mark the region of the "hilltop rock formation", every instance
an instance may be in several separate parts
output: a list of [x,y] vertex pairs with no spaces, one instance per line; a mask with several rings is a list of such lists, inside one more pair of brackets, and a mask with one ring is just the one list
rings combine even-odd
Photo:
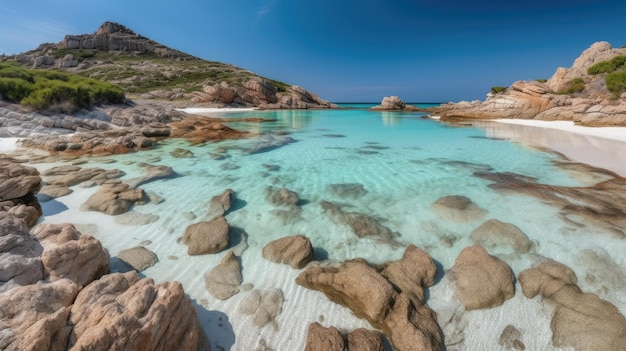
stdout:
[[[487,119],[508,118],[550,120],[564,120],[573,121],[577,124],[588,126],[626,126],[626,98],[624,94],[617,98],[609,91],[605,82],[605,74],[590,75],[587,70],[595,64],[609,60],[619,55],[626,55],[626,48],[614,49],[608,42],[597,42],[581,54],[574,62],[571,68],[558,68],[552,77],[545,82],[536,80],[515,82],[505,90],[497,93],[491,91],[484,101],[449,103],[430,110],[434,115],[438,115],[443,120],[472,119]],[[579,82],[579,88],[567,91],[575,82]]]
[[404,101],[397,96],[392,96],[388,97],[384,97],[381,102],[381,104],[370,108],[373,110],[382,111],[415,111],[420,110],[416,107],[411,105],[407,105]]
[[[118,66],[113,67],[104,74],[94,73],[96,78],[103,79],[102,75],[108,76],[107,80],[124,86],[133,85],[140,81],[151,80],[170,79],[174,80],[182,75],[192,76],[197,75],[197,81],[192,84],[202,88],[200,92],[189,88],[188,80],[175,88],[158,89],[140,94],[142,99],[187,100],[194,104],[218,106],[252,106],[267,109],[290,109],[333,108],[337,106],[302,88],[267,79],[245,70],[231,65],[209,62],[173,49],[138,34],[123,25],[112,22],[104,22],[93,34],[67,35],[60,43],[44,43],[31,52],[15,55],[12,59],[25,65],[40,68],[53,68],[79,72],[89,69],[107,67],[112,64],[108,60],[97,57],[96,52],[106,52],[116,55],[127,55],[132,62],[132,55],[136,56],[136,63],[130,67],[122,69]],[[204,65],[203,69],[176,64],[184,61],[196,61]],[[150,60],[154,57],[167,59],[169,64]],[[208,69],[216,74],[206,79]]]

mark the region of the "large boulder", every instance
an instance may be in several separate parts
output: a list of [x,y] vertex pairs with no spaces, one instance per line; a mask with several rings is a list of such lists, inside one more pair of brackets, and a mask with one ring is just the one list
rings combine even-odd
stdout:
[[454,265],[447,274],[455,287],[456,295],[467,310],[490,308],[498,306],[515,295],[514,277],[510,267],[503,261],[491,255],[480,245],[472,245],[474,246],[464,248],[457,257]]
[[101,349],[115,350],[119,349],[140,350],[208,350],[207,341],[196,314],[196,310],[186,296],[182,286],[179,282],[168,282],[157,284],[150,278],[140,279],[135,271],[125,273],[116,273],[107,275],[81,290],[73,304],[68,323],[74,326],[66,347],[76,349],[87,349],[96,345]]
[[188,247],[187,251],[189,255],[195,255],[215,253],[221,251],[227,247],[229,242],[228,239],[229,227],[228,223],[224,217],[220,216],[210,221],[205,221],[189,225],[186,229],[182,241]]
[[[355,315],[368,320],[373,326],[382,330],[389,338],[395,349],[399,351],[410,350],[440,350],[443,344],[441,331],[436,320],[436,314],[428,307],[420,304],[405,293],[397,290],[391,282],[360,258],[343,262],[340,266],[310,267],[299,274],[296,281],[299,285],[322,292],[330,299],[351,309]],[[415,281],[424,281],[419,278]]]
[[274,240],[263,247],[262,252],[263,257],[268,260],[277,263],[284,263],[289,265],[295,269],[301,269],[314,258],[314,254],[312,245],[310,241],[306,236],[300,235],[295,235]]
[[553,346],[563,348],[572,347],[577,350],[622,350],[626,344],[626,319],[615,306],[592,293],[583,293],[576,284],[577,280],[573,271],[563,264],[550,260],[539,261],[535,267],[522,271],[519,275],[519,279],[524,295],[529,298],[539,295],[556,307],[551,323]]
[[383,97],[380,105],[375,106],[371,108],[373,110],[392,111],[415,110],[417,109],[414,106],[408,105],[400,98],[396,96]]

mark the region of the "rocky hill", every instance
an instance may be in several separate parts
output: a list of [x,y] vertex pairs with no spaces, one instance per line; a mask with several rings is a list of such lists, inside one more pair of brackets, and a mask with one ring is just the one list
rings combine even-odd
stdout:
[[433,114],[439,115],[443,120],[466,119],[485,119],[510,118],[548,120],[569,120],[581,125],[592,126],[626,126],[626,69],[624,65],[626,58],[626,48],[612,48],[608,42],[596,42],[578,57],[570,68],[559,68],[550,79],[543,81],[538,80],[514,82],[509,88],[493,88],[484,101],[449,103],[432,110]]
[[35,50],[3,58],[3,60],[16,61],[26,66],[43,69],[59,69],[117,84],[121,86],[129,97],[136,99],[151,99],[176,101],[187,106],[194,104],[217,106],[254,106],[264,108],[294,108],[298,109],[315,108],[329,108],[335,106],[303,88],[263,77],[233,65],[204,60],[168,47],[138,34],[120,24],[105,21],[93,34],[67,35],[60,43],[43,43]]

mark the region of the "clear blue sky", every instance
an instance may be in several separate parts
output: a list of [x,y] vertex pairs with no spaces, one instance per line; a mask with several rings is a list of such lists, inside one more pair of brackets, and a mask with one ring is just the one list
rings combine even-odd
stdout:
[[264,76],[302,86],[328,100],[336,102],[380,101],[384,96],[397,95],[407,102],[441,102],[480,99],[495,85],[509,86],[513,81],[550,77],[559,66],[569,67],[580,53],[595,41],[608,41],[615,47],[626,45],[626,0],[531,0],[527,1],[409,0],[181,0],[174,1],[132,0],[87,1],[83,0],[43,0],[13,1],[3,0],[0,6],[0,53],[12,54],[36,48],[41,42],[60,42],[65,34],[93,33],[104,21],[118,22],[140,34],[174,48],[205,59],[234,64]]

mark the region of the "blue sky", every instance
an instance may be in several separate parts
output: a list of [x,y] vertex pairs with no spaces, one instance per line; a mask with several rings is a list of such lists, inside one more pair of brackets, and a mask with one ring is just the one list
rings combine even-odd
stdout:
[[0,53],[12,54],[29,50],[44,42],[60,42],[65,34],[93,33],[104,20],[118,22],[143,35],[171,47],[205,59],[233,64],[267,77],[302,86],[328,100],[336,102],[380,101],[384,96],[397,95],[409,102],[440,102],[482,99],[493,85],[507,86],[515,81],[550,77],[559,66],[569,67],[580,53],[596,41],[608,41],[615,47],[626,45],[626,0],[469,1],[465,0],[400,1],[394,0],[181,0],[174,1],[110,0],[103,2],[76,0],[29,0],[0,2]]

